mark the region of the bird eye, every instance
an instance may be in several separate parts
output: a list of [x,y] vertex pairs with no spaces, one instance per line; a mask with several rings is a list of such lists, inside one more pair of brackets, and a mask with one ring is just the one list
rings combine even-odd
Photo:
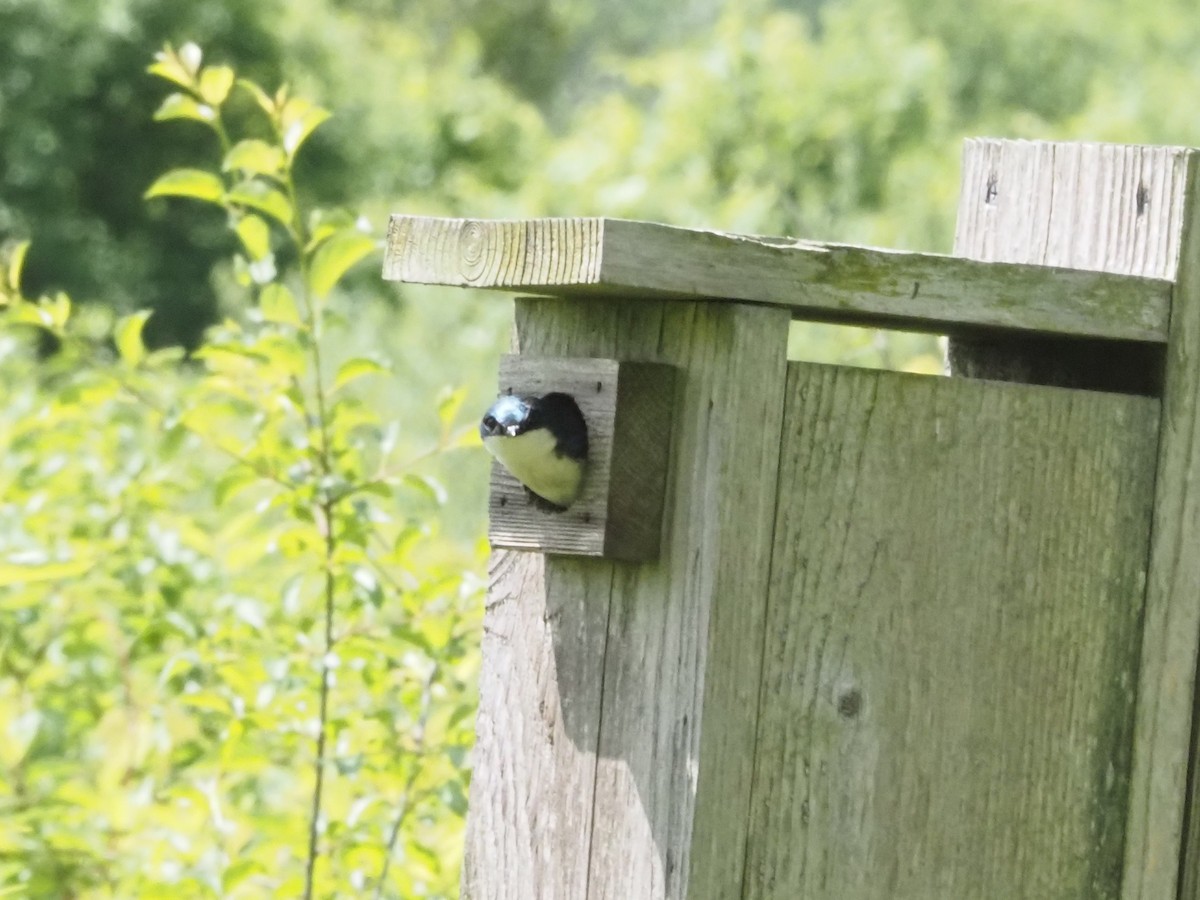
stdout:
[[498,424],[496,419],[490,415],[486,415],[483,420],[483,424],[488,428],[494,428]]

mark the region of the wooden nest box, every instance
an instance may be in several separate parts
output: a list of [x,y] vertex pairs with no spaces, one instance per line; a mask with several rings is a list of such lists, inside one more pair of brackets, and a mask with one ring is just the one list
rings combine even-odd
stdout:
[[[1196,900],[1200,891],[1194,712],[1200,613],[1200,153],[1186,148],[968,141],[953,257],[707,232],[605,218],[480,221],[393,217],[385,273],[389,279],[516,292],[515,356],[504,361],[500,389],[574,391],[599,447],[582,499],[557,519],[523,513],[516,486],[497,475],[491,508],[494,544],[462,895],[517,900],[961,900]],[[787,361],[790,318],[879,326],[949,335],[951,377],[939,378]]]

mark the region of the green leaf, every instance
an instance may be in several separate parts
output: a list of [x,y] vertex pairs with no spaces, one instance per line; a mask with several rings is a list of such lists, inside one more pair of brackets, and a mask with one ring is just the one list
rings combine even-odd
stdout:
[[327,239],[343,229],[353,228],[355,224],[355,218],[349,211],[339,208],[332,209],[316,209],[309,215],[309,226],[310,240],[304,249],[305,253],[310,253]]
[[[83,574],[93,566],[93,560],[78,558],[73,560],[35,564],[4,563],[0,561],[0,587],[10,587],[14,585],[70,579]],[[23,602],[21,594],[6,597],[0,603],[0,608],[9,609],[18,609],[42,604],[44,598],[34,592],[33,596],[24,595],[30,602]]]
[[312,132],[331,116],[329,111],[317,106],[302,98],[297,97],[285,101],[280,112],[280,129],[283,147],[289,158],[293,158],[300,147]]
[[277,114],[276,106],[270,96],[256,83],[248,79],[242,78],[237,80],[237,85],[251,95],[259,106],[274,120]]
[[334,379],[333,390],[337,391],[358,378],[371,374],[386,373],[387,369],[380,363],[366,357],[360,357],[348,360],[340,366]]
[[226,99],[234,83],[235,77],[233,69],[227,66],[209,66],[200,73],[199,88],[200,95],[205,101],[213,106],[220,106]]
[[148,310],[143,310],[124,317],[118,321],[114,329],[114,338],[118,352],[122,361],[129,366],[136,366],[144,358],[146,351],[142,336],[145,324],[152,312]]
[[195,88],[194,71],[190,71],[168,42],[163,49],[155,54],[155,62],[146,69],[149,73],[165,79],[185,88],[191,89]]
[[325,296],[351,267],[373,251],[376,247],[376,240],[354,229],[343,229],[323,242],[312,255],[308,273],[309,287],[316,296],[321,297]]
[[30,244],[29,239],[17,243],[10,251],[8,260],[6,280],[8,288],[15,294],[20,295],[20,284],[24,261]]
[[284,285],[273,283],[265,286],[260,295],[259,304],[263,318],[267,321],[290,325],[296,327],[303,327],[303,321],[299,313],[296,299],[290,289]]
[[161,196],[188,197],[218,204],[222,202],[224,195],[224,186],[220,178],[212,173],[197,169],[181,168],[169,171],[157,179],[144,194],[145,199]]
[[194,76],[199,72],[203,55],[201,48],[195,42],[189,41],[181,46],[177,57],[187,72]]
[[378,578],[372,570],[366,567],[356,567],[352,574],[352,579],[361,594],[377,609],[381,607],[384,600],[384,594]]
[[154,114],[154,120],[163,121],[175,119],[189,119],[211,126],[216,121],[216,114],[212,107],[206,104],[201,104],[192,97],[185,94],[176,92],[167,96]]
[[243,490],[259,481],[259,476],[249,466],[238,464],[228,469],[217,479],[214,489],[214,499],[218,507],[223,507],[235,496]]
[[291,204],[283,193],[257,180],[248,180],[231,189],[226,198],[229,203],[256,210],[275,219],[285,226],[290,228],[294,218],[294,212]]
[[71,311],[71,301],[65,292],[59,291],[51,298],[42,298],[38,304],[49,316],[51,330],[61,334],[66,327]]
[[288,376],[298,378],[305,374],[308,363],[308,357],[300,343],[292,337],[287,337],[277,334],[268,334],[259,339],[256,345],[257,350],[265,357],[267,363]]
[[252,214],[246,214],[238,219],[234,229],[251,259],[258,260],[267,256],[270,252],[270,236],[268,224],[260,217]]
[[401,483],[423,495],[437,505],[441,507],[446,501],[447,497],[445,489],[440,483],[431,477],[412,473],[402,476]]
[[248,878],[254,875],[264,874],[268,871],[261,861],[251,857],[247,857],[231,864],[222,875],[222,894],[229,894]]
[[239,142],[232,147],[226,155],[222,163],[222,170],[227,171],[238,171],[251,175],[263,175],[274,176],[283,171],[286,160],[283,152],[280,148],[260,139],[247,139]]
[[7,313],[6,321],[12,324],[30,325],[53,330],[53,319],[51,313],[42,304],[28,303],[23,303],[16,306]]
[[462,388],[445,391],[438,401],[437,410],[438,418],[443,428],[443,434],[447,433],[459,413],[466,398],[466,390]]
[[32,707],[16,710],[27,704],[4,704],[10,708],[4,710],[4,740],[0,742],[0,762],[10,769],[18,765],[25,756],[37,735],[42,721],[42,716],[38,709]]

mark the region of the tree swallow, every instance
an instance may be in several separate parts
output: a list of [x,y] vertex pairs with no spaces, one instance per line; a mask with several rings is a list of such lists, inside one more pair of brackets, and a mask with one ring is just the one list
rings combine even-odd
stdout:
[[586,423],[574,399],[565,393],[553,392],[540,396],[501,396],[485,414],[480,425],[480,434],[485,447],[527,490],[535,501],[557,511],[563,511],[578,498],[588,453],[588,440]]

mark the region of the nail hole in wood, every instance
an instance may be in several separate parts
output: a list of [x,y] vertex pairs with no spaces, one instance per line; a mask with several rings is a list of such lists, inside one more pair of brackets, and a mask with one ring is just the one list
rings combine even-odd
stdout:
[[1143,183],[1139,182],[1135,195],[1136,211],[1136,216],[1139,217],[1143,216],[1149,203],[1149,194],[1147,189]]
[[861,710],[862,702],[862,696],[860,691],[856,688],[851,688],[841,693],[837,700],[837,708],[839,713],[842,717],[850,719],[856,718]]
[[985,192],[985,203],[989,205],[993,204],[998,194],[998,176],[994,173],[990,173],[987,180]]

